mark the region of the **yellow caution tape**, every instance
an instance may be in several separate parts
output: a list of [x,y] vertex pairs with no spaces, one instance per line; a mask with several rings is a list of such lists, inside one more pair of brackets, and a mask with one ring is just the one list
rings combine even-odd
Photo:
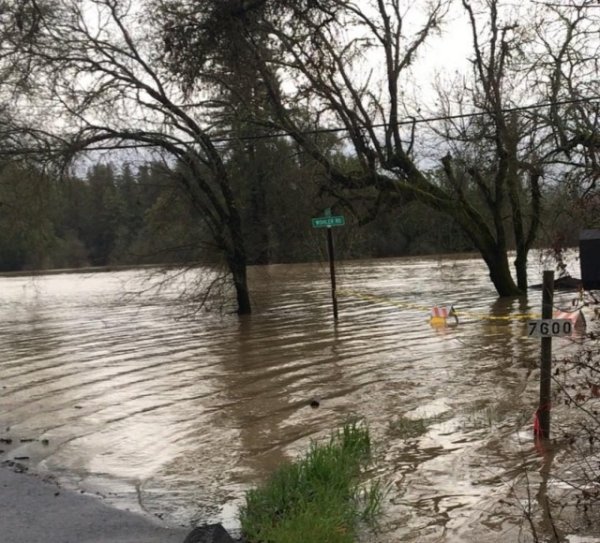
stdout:
[[456,312],[457,316],[464,316],[484,320],[488,320],[492,321],[497,320],[525,320],[538,319],[542,318],[542,314],[513,314],[506,316],[493,316],[474,313],[464,312]]
[[[338,290],[339,294],[360,299],[377,303],[383,303],[401,308],[412,309],[429,313],[432,308],[421,305],[401,302],[385,297],[362,293],[357,291],[343,290]],[[493,316],[470,312],[458,311],[454,310],[457,317],[465,317],[482,320],[496,321],[524,320],[537,319],[541,318],[541,314],[513,314],[506,316]]]

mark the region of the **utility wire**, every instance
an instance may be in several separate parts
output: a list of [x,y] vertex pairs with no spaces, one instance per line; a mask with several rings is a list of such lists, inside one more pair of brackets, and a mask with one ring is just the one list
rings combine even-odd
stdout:
[[[600,104],[600,97],[589,97],[526,105],[500,109],[501,113],[509,113],[527,111],[565,105],[588,103],[595,103]],[[472,118],[490,115],[490,113],[485,111],[465,113],[451,115],[446,115],[423,118],[410,117],[409,119],[397,122],[396,126],[412,125]],[[229,143],[237,141],[251,141],[276,139],[293,136],[294,132],[281,131],[276,133],[233,136],[220,136],[212,137],[208,135],[212,143]],[[79,149],[83,152],[121,150],[151,148],[160,148],[161,144],[145,143],[132,143],[128,144],[93,146]],[[46,153],[59,153],[65,150],[64,148],[41,147],[37,148],[26,148],[18,150],[0,150],[0,156],[9,156]],[[333,127],[299,131],[299,135],[314,135],[345,132],[351,131],[348,127]],[[388,123],[377,123],[372,125],[372,128],[389,128]],[[190,145],[196,143],[191,140],[171,143],[183,145]],[[126,136],[120,139],[127,139]]]
[[543,5],[549,7],[571,8],[576,9],[580,9],[595,8],[600,7],[600,2],[593,4],[586,2],[579,4],[571,4],[559,3],[540,1],[533,0],[533,4]]

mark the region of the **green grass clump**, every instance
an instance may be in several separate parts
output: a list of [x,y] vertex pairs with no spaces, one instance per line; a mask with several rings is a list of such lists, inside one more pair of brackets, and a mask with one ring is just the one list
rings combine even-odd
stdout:
[[250,543],[353,543],[356,538],[356,531],[361,521],[373,522],[380,509],[383,492],[380,484],[376,482],[367,488],[361,487],[360,482],[361,473],[371,460],[371,444],[368,429],[362,423],[349,422],[331,436],[327,443],[312,443],[306,455],[295,462],[281,466],[263,486],[246,492],[246,502],[240,512],[242,532]]

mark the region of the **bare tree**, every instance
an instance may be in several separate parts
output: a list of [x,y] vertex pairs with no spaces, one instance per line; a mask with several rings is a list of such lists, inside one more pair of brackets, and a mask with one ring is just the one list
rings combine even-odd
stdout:
[[[450,148],[452,154],[441,159],[447,181],[462,206],[471,206],[485,217],[488,243],[478,247],[493,276],[499,274],[501,282],[507,286],[507,293],[525,292],[527,288],[527,260],[529,251],[537,237],[541,216],[543,162],[540,155],[540,143],[543,127],[522,110],[520,105],[531,101],[527,78],[528,53],[531,37],[531,28],[518,22],[518,13],[500,13],[500,2],[491,0],[481,16],[471,1],[463,0],[462,4],[467,14],[472,38],[471,74],[450,91],[439,88],[443,128],[435,131]],[[517,283],[512,282],[506,253],[513,244],[516,251],[515,267]]]
[[572,214],[588,215],[591,222],[587,227],[598,226],[597,218],[600,204],[598,181],[600,177],[600,92],[599,73],[600,43],[597,36],[600,25],[600,14],[597,9],[597,3],[590,0],[575,2],[570,0],[564,3],[545,5],[536,22],[535,29],[539,49],[532,65],[532,71],[535,75],[535,89],[552,105],[547,112],[536,112],[538,122],[548,127],[548,149],[544,159],[552,165],[553,176],[565,186],[575,204]]
[[176,179],[209,231],[215,245],[224,257],[235,289],[239,314],[251,313],[251,308],[246,275],[246,255],[238,205],[231,187],[226,155],[215,140],[211,110],[210,88],[199,88],[192,94],[183,93],[181,83],[162,62],[163,39],[148,9],[148,3],[116,0],[22,0],[6,5],[1,15],[3,32],[0,43],[1,68],[4,75],[5,88],[20,88],[12,100],[13,107],[25,114],[25,110],[32,111],[29,118],[51,135],[60,135],[62,153],[71,158],[95,146],[109,145],[118,148],[129,145],[146,146],[166,154],[175,165]]
[[[413,64],[420,62],[429,38],[441,32],[451,2],[436,0],[412,10],[401,0],[376,0],[356,2],[349,0],[290,0],[285,2],[232,0],[221,2],[177,2],[186,7],[185,39],[177,42],[190,79],[207,65],[201,60],[192,61],[197,36],[211,29],[223,47],[233,44],[253,53],[252,61],[258,69],[271,103],[273,124],[290,136],[324,168],[330,181],[327,190],[351,208],[355,196],[374,205],[362,218],[375,215],[382,200],[400,205],[413,198],[448,215],[459,225],[486,261],[493,284],[501,296],[519,295],[527,289],[527,257],[539,231],[543,192],[542,181],[546,159],[557,146],[547,138],[556,119],[522,114],[525,99],[528,106],[542,103],[547,94],[532,91],[534,52],[539,47],[526,13],[513,13],[498,0],[461,2],[472,34],[471,75],[463,80],[459,95],[447,95],[436,114],[449,121],[432,129],[422,122],[422,107],[407,99],[414,82]],[[309,128],[317,126],[343,129],[347,139],[346,151],[354,154],[356,167],[351,171],[342,168],[319,146]],[[517,252],[514,281],[507,253],[513,246]],[[427,138],[438,154],[425,156],[422,145]],[[457,114],[464,116],[462,121],[447,119]]]

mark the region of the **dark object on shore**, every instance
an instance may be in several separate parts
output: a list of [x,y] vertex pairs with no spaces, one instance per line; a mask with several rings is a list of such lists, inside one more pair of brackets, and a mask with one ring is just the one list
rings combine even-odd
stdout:
[[[575,278],[570,276],[566,276],[555,279],[554,284],[554,290],[572,290],[577,291],[582,287],[582,283],[581,279]],[[542,284],[537,284],[530,287],[530,288],[538,290],[542,290]]]
[[213,524],[195,528],[188,534],[183,543],[235,543],[235,542],[221,524]]
[[319,397],[314,397],[310,400],[309,404],[311,408],[318,408],[320,405],[320,401],[321,401]]
[[579,240],[580,256],[580,263],[583,286],[585,290],[591,290],[600,289],[600,229],[586,230],[581,231]]

